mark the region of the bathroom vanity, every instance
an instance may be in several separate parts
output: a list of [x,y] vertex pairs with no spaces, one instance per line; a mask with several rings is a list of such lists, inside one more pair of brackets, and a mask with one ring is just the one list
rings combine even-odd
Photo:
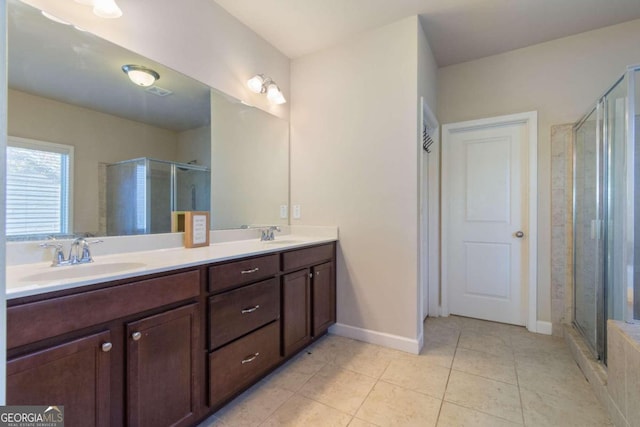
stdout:
[[326,332],[335,321],[335,241],[324,241],[320,243],[260,245],[260,250],[243,255],[236,245],[226,245],[227,257],[210,257],[216,245],[192,250],[157,251],[154,258],[175,258],[178,253],[196,254],[190,266],[168,267],[162,272],[130,274],[127,278],[99,280],[80,286],[58,286],[47,292],[24,292],[8,301],[7,321],[8,327],[7,404],[63,405],[68,426],[143,426],[191,426],[209,415]]

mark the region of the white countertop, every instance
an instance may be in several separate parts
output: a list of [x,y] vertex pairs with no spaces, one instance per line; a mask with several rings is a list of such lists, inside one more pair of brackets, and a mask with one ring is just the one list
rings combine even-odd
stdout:
[[334,236],[321,236],[289,234],[276,237],[276,240],[269,242],[261,242],[257,239],[214,243],[207,247],[187,249],[182,247],[97,256],[95,254],[93,263],[70,266],[52,267],[50,262],[43,262],[6,266],[6,290],[7,300],[116,280],[129,278],[228,260],[270,253],[324,243],[332,242],[338,239]]

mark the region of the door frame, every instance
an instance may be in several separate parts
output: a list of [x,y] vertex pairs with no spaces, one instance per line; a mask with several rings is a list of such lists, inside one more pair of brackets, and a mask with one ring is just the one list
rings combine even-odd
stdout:
[[[442,172],[441,195],[443,201],[447,201],[450,196],[450,192],[446,176],[446,167],[450,156],[448,147],[451,139],[451,135],[455,133],[516,124],[523,124],[527,126],[528,132],[528,139],[526,148],[528,155],[528,207],[528,225],[524,227],[527,231],[528,251],[528,279],[523,296],[527,299],[526,328],[532,332],[547,332],[539,329],[537,317],[537,198],[537,170],[538,166],[537,155],[537,111],[521,113],[447,124],[442,126]],[[441,262],[441,315],[449,316],[448,293],[448,276],[447,265],[449,204],[444,202],[441,206],[442,225],[441,230],[441,253],[443,254]]]
[[[440,183],[440,139],[439,122],[424,98],[420,96],[420,114],[418,139],[419,181],[419,222],[418,226],[419,234],[419,263],[418,310],[420,314],[419,323],[419,330],[422,331],[422,325],[426,315],[439,316],[440,259],[439,243]],[[430,154],[425,153],[423,149],[422,134],[424,124],[435,130]],[[428,307],[424,307],[425,291],[428,295]],[[428,177],[423,173],[426,160]],[[426,203],[426,216],[424,213]]]

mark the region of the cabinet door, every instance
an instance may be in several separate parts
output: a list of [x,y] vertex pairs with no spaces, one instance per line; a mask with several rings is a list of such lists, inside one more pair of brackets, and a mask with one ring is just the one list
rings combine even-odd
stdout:
[[167,426],[188,425],[195,420],[198,402],[195,366],[197,365],[199,338],[198,304],[192,304],[127,324],[127,417],[129,426]]
[[311,338],[310,297],[310,273],[308,269],[307,269],[285,275],[282,279],[282,306],[283,354],[285,357],[290,355],[310,342]]
[[335,279],[333,263],[329,262],[313,267],[312,270],[313,323],[313,336],[316,337],[324,333],[336,320],[335,308]]
[[7,364],[7,405],[31,405],[64,406],[65,424],[71,426],[109,426],[110,390],[110,333],[105,331],[10,360]]

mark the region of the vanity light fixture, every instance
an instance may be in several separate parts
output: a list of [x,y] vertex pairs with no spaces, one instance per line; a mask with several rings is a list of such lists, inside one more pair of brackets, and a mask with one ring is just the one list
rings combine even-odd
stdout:
[[98,16],[102,18],[110,19],[117,18],[121,17],[123,13],[114,0],[74,0],[78,3],[94,7],[93,8],[93,13]]
[[145,87],[149,87],[153,85],[155,81],[159,79],[160,75],[156,71],[139,65],[128,64],[122,66],[122,70],[126,73],[131,81],[135,84],[139,86]]
[[257,74],[247,81],[248,88],[255,93],[259,93],[266,94],[267,98],[273,103],[277,104],[281,104],[286,103],[286,99],[277,85],[270,77],[266,77],[262,74]]

